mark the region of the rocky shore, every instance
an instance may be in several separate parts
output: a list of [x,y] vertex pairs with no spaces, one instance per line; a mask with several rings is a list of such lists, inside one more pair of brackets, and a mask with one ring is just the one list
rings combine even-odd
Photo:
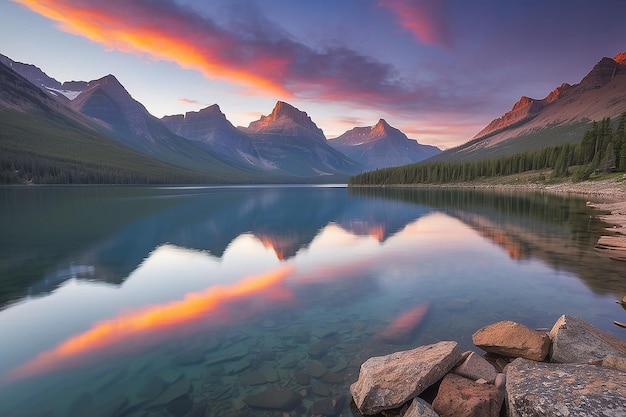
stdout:
[[383,356],[370,358],[362,364],[358,379],[350,388],[355,405],[361,414],[389,417],[469,417],[612,416],[626,416],[626,341],[614,337],[573,316],[565,315],[560,317],[549,332],[534,330],[513,321],[498,322],[478,330],[473,336],[473,343],[484,352],[471,351],[462,353],[455,341],[445,341]]

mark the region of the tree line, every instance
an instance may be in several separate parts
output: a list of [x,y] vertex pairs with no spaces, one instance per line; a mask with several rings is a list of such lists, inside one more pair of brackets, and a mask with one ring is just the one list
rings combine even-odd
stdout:
[[82,163],[72,159],[63,157],[51,158],[44,158],[32,152],[5,148],[0,150],[4,154],[0,161],[0,184],[26,184],[30,183],[39,184],[167,184],[208,183],[212,179],[206,175],[184,172],[183,170],[139,167],[132,169],[107,165],[90,164]]
[[567,143],[495,158],[474,161],[458,162],[424,162],[397,167],[380,169],[354,176],[349,179],[349,185],[421,184],[459,183],[532,171],[550,170],[550,177],[555,179],[569,177],[574,181],[585,181],[596,173],[617,171],[626,172],[626,111],[620,117],[616,124],[609,118],[594,122],[578,143]]

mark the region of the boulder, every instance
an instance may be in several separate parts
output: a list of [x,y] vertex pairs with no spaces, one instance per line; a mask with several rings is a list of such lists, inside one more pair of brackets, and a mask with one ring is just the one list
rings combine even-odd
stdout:
[[416,397],[411,403],[409,407],[405,412],[402,417],[440,417],[429,403],[422,399],[423,398]]
[[371,358],[362,364],[358,380],[349,387],[355,403],[362,414],[375,414],[384,410],[396,408],[409,400],[414,398],[440,379],[454,367],[461,357],[461,352],[456,342],[450,341],[445,341],[434,344],[422,346],[411,350],[393,353],[389,355]]
[[277,410],[287,411],[291,411],[301,403],[301,398],[299,394],[292,390],[287,388],[269,388],[259,393],[247,396],[245,399],[246,404],[253,408]]
[[502,321],[484,327],[473,334],[472,338],[475,345],[485,351],[511,357],[521,357],[537,361],[543,361],[549,353],[550,345],[550,339],[548,335],[531,329],[521,324],[511,321]]
[[453,369],[453,372],[457,374],[473,380],[483,379],[492,384],[494,383],[498,373],[492,364],[476,353],[474,352],[470,352],[462,363]]
[[506,384],[508,411],[508,417],[540,417],[544,416],[569,417],[622,416],[626,415],[626,372],[585,364],[571,364],[541,363],[518,358],[507,367]]
[[556,322],[550,332],[550,337],[552,340],[552,347],[550,353],[551,360],[554,362],[567,363],[585,363],[596,360],[601,360],[608,356],[626,357],[626,341],[620,340],[601,331],[590,324],[576,317],[568,315],[563,315]]
[[439,388],[438,394],[433,402],[433,409],[442,417],[498,417],[504,400],[504,395],[494,385],[488,384],[480,384],[459,375],[451,373],[444,377]]

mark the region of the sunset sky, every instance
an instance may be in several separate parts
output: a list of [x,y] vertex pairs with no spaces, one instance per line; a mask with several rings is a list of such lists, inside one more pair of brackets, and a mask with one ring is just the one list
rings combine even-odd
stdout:
[[490,121],[505,112],[523,95],[542,99],[561,82],[577,83],[600,58],[626,50],[626,0],[537,0],[515,1],[487,0],[327,0],[305,1],[281,0],[40,0],[13,0],[0,2],[0,52],[16,61],[35,64],[57,80],[93,80],[113,73],[133,96],[157,117],[197,110],[217,102],[232,124],[244,126],[270,112],[276,100],[284,100],[307,112],[330,139],[356,126],[374,125],[380,117],[421,143],[447,148],[466,142]]

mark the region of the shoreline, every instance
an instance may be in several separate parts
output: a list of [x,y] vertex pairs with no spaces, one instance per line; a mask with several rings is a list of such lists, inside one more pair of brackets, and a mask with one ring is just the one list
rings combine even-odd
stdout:
[[574,183],[570,181],[551,183],[540,182],[528,180],[522,181],[508,177],[473,182],[459,183],[433,184],[395,184],[373,185],[349,185],[349,187],[358,188],[425,188],[476,189],[542,191],[571,194],[582,195],[596,198],[603,201],[597,201],[594,203],[615,203],[624,202],[626,205],[626,174],[621,175],[602,179]]

